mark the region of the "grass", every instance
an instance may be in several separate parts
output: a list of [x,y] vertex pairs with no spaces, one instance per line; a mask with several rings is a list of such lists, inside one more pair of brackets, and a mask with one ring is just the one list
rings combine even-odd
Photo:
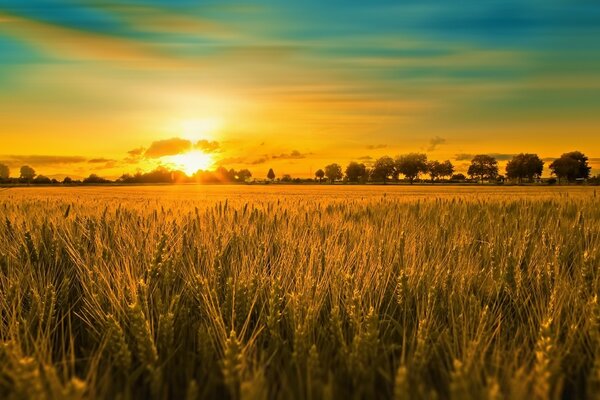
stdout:
[[22,188],[0,192],[0,398],[101,398],[141,399],[146,398],[318,399],[325,398],[465,399],[596,398],[600,392],[600,200],[590,188],[332,187],[183,187],[97,188]]

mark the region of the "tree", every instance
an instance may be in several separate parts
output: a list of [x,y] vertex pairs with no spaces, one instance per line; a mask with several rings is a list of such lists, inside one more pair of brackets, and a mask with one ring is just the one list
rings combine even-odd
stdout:
[[246,182],[252,177],[252,173],[247,169],[243,169],[239,171],[238,170],[237,176],[239,181],[242,182]]
[[345,171],[345,174],[349,182],[357,182],[365,178],[367,170],[366,167],[363,163],[358,163],[353,161],[348,164]]
[[323,178],[325,177],[325,173],[322,169],[318,169],[315,173],[315,177],[320,181],[318,182],[322,182]]
[[335,163],[328,165],[325,168],[325,175],[331,183],[333,183],[337,180],[341,179],[343,176],[342,172],[342,168],[339,164]]
[[51,179],[43,175],[38,175],[33,179],[32,183],[39,184],[48,184],[52,183]]
[[70,184],[72,183],[72,179],[70,177],[66,176],[63,180],[62,183],[65,184]]
[[293,180],[291,175],[289,174],[284,174],[281,179],[281,182],[285,182],[288,183],[293,181],[291,180]]
[[268,172],[267,177],[270,181],[273,181],[274,180],[276,175],[275,174],[272,168],[270,168]]
[[571,152],[562,154],[561,157],[553,161],[549,166],[553,174],[557,176],[560,183],[560,179],[565,178],[569,181],[572,181],[578,179],[589,179],[591,168],[588,163],[588,157],[578,151]]
[[387,156],[383,156],[376,160],[374,164],[371,172],[371,176],[374,181],[383,181],[384,184],[386,184],[387,180],[395,175],[395,162],[391,157]]
[[27,165],[25,165],[20,168],[20,178],[26,181],[31,181],[36,175],[36,173],[34,169]]
[[427,158],[426,154],[416,153],[411,153],[409,154],[403,155],[397,158],[395,162],[397,172],[401,173],[408,179],[411,184],[413,184],[414,180],[418,177],[420,173],[426,173],[428,169]]
[[427,164],[427,171],[431,178],[431,182],[434,183],[435,179],[441,176],[442,165],[439,161],[435,160],[433,161],[429,161]]
[[464,174],[460,173],[457,174],[451,176],[451,178],[452,181],[464,181],[466,180],[466,176]]
[[3,164],[0,164],[0,180],[6,180],[8,179],[10,175],[10,171],[8,166]]
[[445,160],[441,165],[439,173],[440,177],[451,177],[455,170],[453,165],[450,160]]
[[497,161],[494,157],[487,155],[482,154],[474,156],[468,169],[468,174],[472,177],[476,177],[483,182],[484,179],[492,180],[495,179],[498,174],[498,168]]
[[539,178],[542,174],[544,163],[537,154],[522,153],[513,157],[513,159],[508,162],[506,168],[506,174],[509,179],[517,179],[521,183],[525,178],[532,182],[534,178]]
[[109,181],[95,174],[91,174],[91,175],[83,180],[83,183],[93,184],[108,183]]

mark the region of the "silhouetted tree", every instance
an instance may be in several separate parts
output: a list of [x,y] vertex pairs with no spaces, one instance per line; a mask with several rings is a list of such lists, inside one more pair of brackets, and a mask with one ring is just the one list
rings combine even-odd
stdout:
[[382,181],[385,185],[387,182],[387,180],[395,176],[396,172],[396,165],[394,161],[391,157],[387,156],[382,156],[376,160],[373,166],[371,173],[371,177],[373,181]]
[[479,178],[483,182],[484,179],[492,180],[496,178],[498,174],[498,168],[497,161],[494,157],[487,155],[481,154],[475,156],[472,160],[468,170],[468,174],[473,177]]
[[342,172],[342,168],[339,164],[335,163],[334,163],[327,165],[325,168],[325,175],[331,183],[333,183],[337,180],[341,179],[343,176]]
[[52,184],[51,179],[43,175],[39,175],[33,179],[32,182],[32,183],[37,184]]
[[272,181],[274,180],[276,175],[275,174],[272,168],[270,168],[267,175],[267,178]]
[[457,174],[453,175],[452,174],[451,180],[456,181],[464,181],[466,180],[466,176],[464,174],[460,173]]
[[318,169],[315,173],[315,177],[320,181],[318,182],[322,182],[323,178],[325,177],[325,173],[322,169]]
[[3,164],[0,164],[0,180],[8,180],[10,176],[10,171],[8,166]]
[[105,183],[109,183],[110,181],[95,174],[91,174],[91,175],[83,180],[83,183],[90,184],[96,184]]
[[571,152],[562,154],[561,157],[553,161],[549,166],[553,174],[557,176],[559,180],[566,178],[569,182],[578,179],[589,179],[591,168],[588,163],[588,157],[578,151]]
[[522,153],[514,156],[506,165],[506,174],[509,179],[517,179],[521,183],[525,178],[532,182],[534,178],[538,178],[542,175],[544,163],[537,154]]
[[442,167],[442,163],[436,160],[432,160],[434,161],[429,161],[427,164],[427,171],[431,179],[431,182],[434,183],[435,179],[437,179],[440,175]]
[[365,177],[367,171],[366,166],[362,163],[360,163],[353,161],[348,164],[345,171],[345,174],[349,182],[357,182]]
[[71,178],[67,176],[67,177],[64,178],[62,182],[64,184],[70,184],[72,183],[72,179]]
[[427,158],[426,154],[416,153],[412,153],[404,155],[398,157],[395,162],[396,166],[396,170],[401,173],[408,179],[411,184],[413,184],[414,180],[418,177],[420,173],[425,173],[428,169],[427,162]]
[[247,169],[243,169],[239,171],[238,170],[237,176],[239,181],[241,182],[245,182],[249,180],[252,176],[252,173]]
[[27,165],[25,165],[20,168],[20,178],[25,181],[31,181],[36,175],[36,173],[34,169]]
[[292,178],[290,174],[284,174],[281,179],[281,182],[283,182],[287,183],[292,182]]
[[451,177],[454,172],[454,167],[450,160],[444,160],[446,161],[442,162],[439,170],[439,176],[443,178],[446,177]]

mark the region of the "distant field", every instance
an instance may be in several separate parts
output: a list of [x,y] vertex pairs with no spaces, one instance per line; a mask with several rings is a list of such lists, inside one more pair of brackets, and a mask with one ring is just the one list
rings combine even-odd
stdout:
[[390,398],[492,399],[596,398],[600,392],[600,198],[593,187],[404,186],[210,186],[174,186],[45,188],[25,187],[0,191],[0,398],[214,398],[251,399]]

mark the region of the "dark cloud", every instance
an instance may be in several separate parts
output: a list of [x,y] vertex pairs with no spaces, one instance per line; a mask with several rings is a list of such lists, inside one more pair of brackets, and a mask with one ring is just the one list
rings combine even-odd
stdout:
[[86,162],[95,164],[106,163],[113,163],[117,161],[113,159],[101,158],[92,158],[94,159],[90,159]]
[[267,157],[260,157],[260,158],[253,160],[248,163],[251,165],[256,165],[263,164],[269,160],[269,158]]
[[135,149],[134,149],[127,152],[131,157],[138,157],[142,155],[144,153],[145,149],[144,147],[140,147]]
[[446,143],[446,139],[438,136],[434,136],[436,137],[431,138],[429,142],[429,146],[427,147],[427,151],[434,151],[439,145],[444,144]]
[[294,150],[290,153],[283,153],[278,155],[274,155],[270,157],[273,159],[303,159],[307,157],[310,153],[302,153],[296,150]]
[[[486,154],[495,158],[499,161],[507,161],[512,159],[516,154],[498,153],[486,153]],[[458,161],[470,161],[475,155],[476,154],[464,153],[458,153],[460,154],[455,154],[454,160]]]
[[76,156],[46,155],[6,155],[4,156],[0,156],[0,162],[11,167],[20,166],[26,164],[30,165],[33,167],[39,166],[62,165],[81,163],[86,161],[86,157]]
[[368,149],[372,150],[377,149],[381,149],[389,147],[385,144],[377,144],[375,145],[368,145],[367,148]]
[[165,156],[169,156],[184,153],[192,149],[192,144],[189,140],[178,138],[172,138],[170,139],[162,140],[153,142],[148,149],[144,151],[144,156],[148,158],[159,158]]
[[220,150],[220,146],[219,142],[215,141],[211,141],[204,139],[199,141],[195,144],[195,148],[200,150],[204,152],[205,153],[211,153],[216,152]]
[[358,158],[359,161],[369,161],[373,160],[373,157],[366,155],[368,156],[363,156]]

